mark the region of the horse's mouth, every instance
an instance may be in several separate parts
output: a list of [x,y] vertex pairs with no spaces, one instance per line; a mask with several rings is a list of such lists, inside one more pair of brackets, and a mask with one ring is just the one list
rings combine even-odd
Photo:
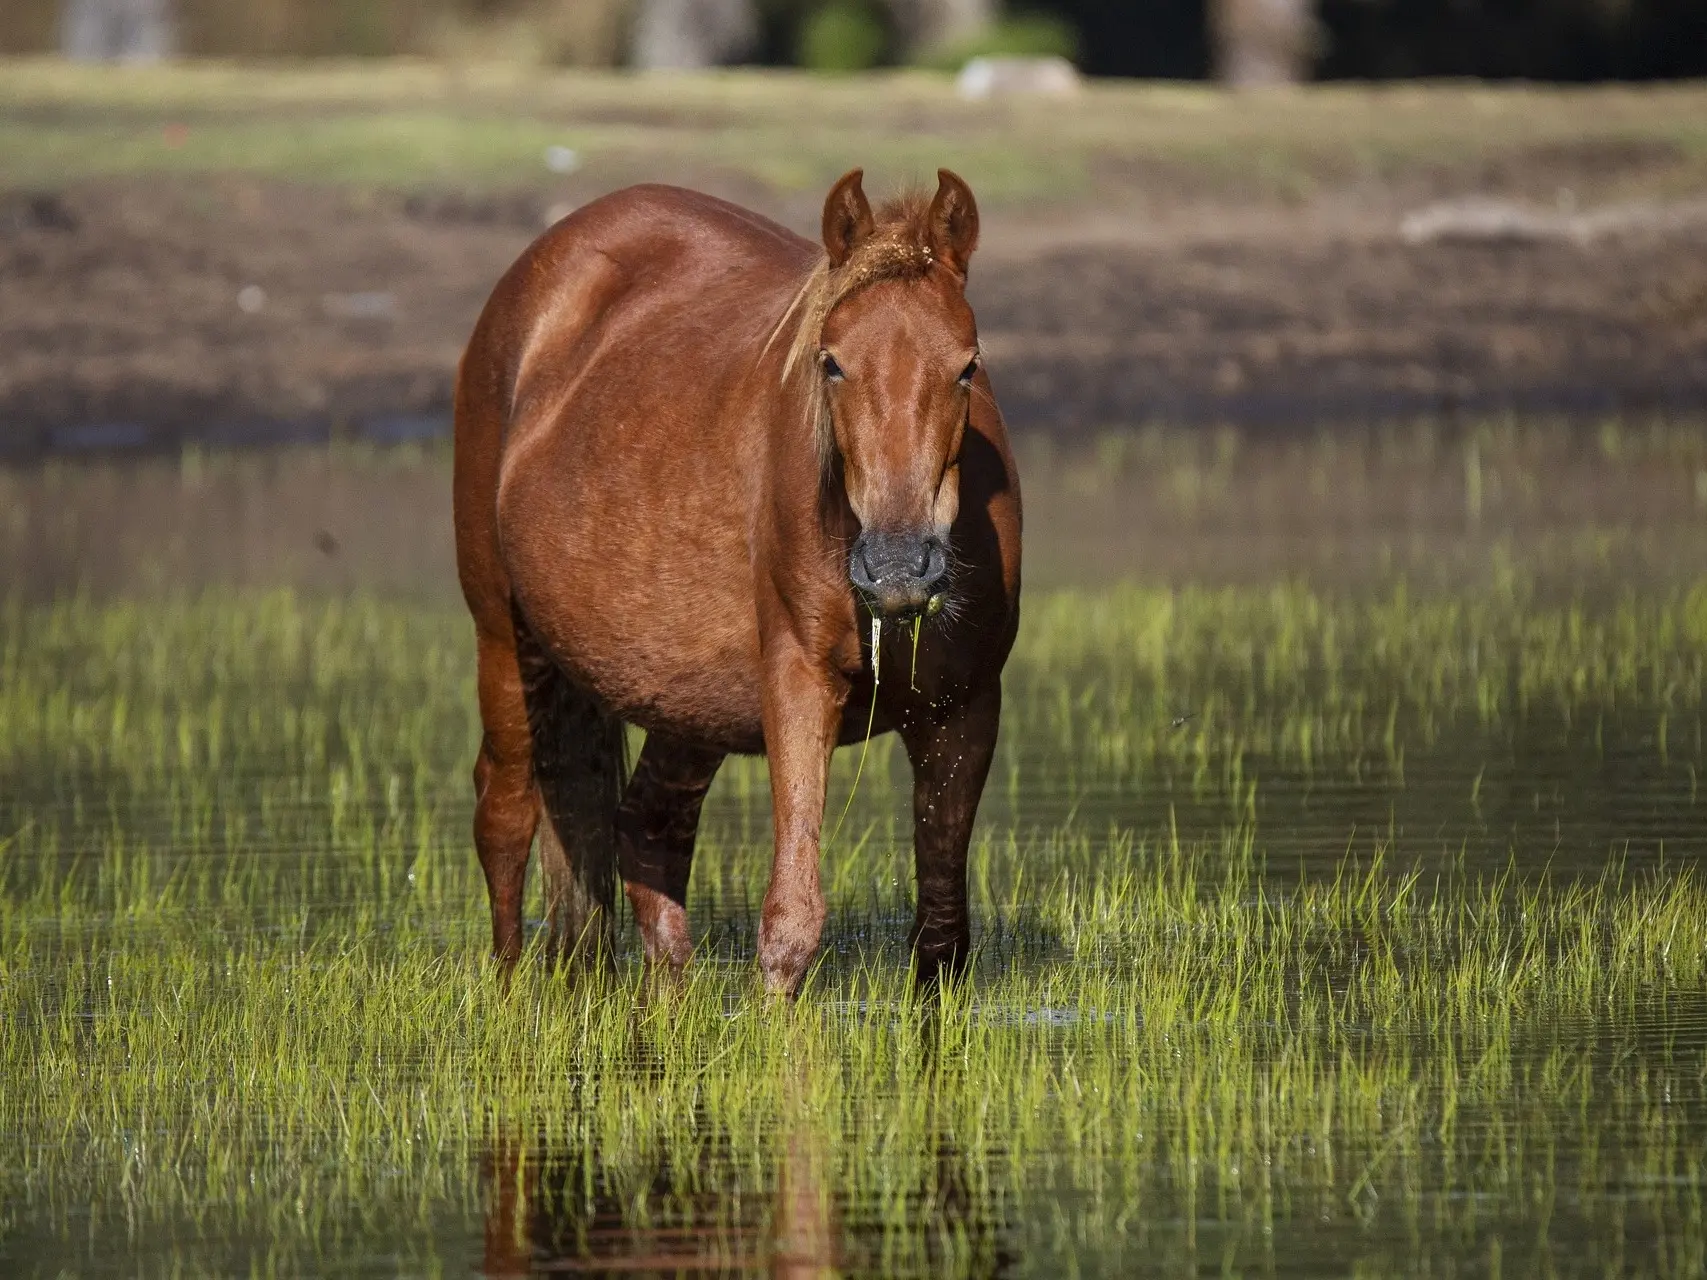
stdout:
[[883,622],[916,620],[935,617],[941,613],[947,602],[947,592],[937,585],[903,584],[891,589],[885,589],[888,584],[876,583],[875,588],[855,583],[859,596],[871,615]]

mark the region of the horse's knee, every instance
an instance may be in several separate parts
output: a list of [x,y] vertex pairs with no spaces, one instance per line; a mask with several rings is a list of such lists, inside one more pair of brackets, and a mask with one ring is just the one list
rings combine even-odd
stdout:
[[655,736],[648,739],[617,812],[616,823],[619,868],[648,961],[679,969],[687,963],[693,946],[685,908],[701,805],[723,757],[708,751]]
[[674,815],[667,812],[655,795],[636,794],[632,788],[618,809],[615,820],[619,871],[625,883],[642,886],[677,903],[684,904],[691,864],[695,833],[692,828],[684,833],[675,829]]
[[774,881],[763,908],[758,943],[759,958],[767,989],[776,994],[792,995],[796,993],[819,947],[826,915],[822,889],[781,890]]

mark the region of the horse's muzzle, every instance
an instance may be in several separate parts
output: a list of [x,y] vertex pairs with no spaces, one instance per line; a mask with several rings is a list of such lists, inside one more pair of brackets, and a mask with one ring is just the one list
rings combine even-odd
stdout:
[[921,613],[946,582],[948,562],[943,540],[934,535],[900,534],[866,530],[856,539],[850,556],[849,573],[853,585],[861,592],[874,613],[884,618],[901,617]]

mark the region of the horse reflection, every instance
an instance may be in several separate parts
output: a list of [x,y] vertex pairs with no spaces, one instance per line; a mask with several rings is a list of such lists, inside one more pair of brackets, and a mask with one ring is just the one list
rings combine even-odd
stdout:
[[[738,1194],[717,1168],[726,1144],[706,1143],[696,1164],[696,1176],[683,1186],[662,1160],[641,1194],[618,1190],[619,1178],[598,1159],[554,1151],[512,1133],[493,1140],[480,1162],[486,1213],[482,1272],[489,1280],[554,1273],[610,1273],[683,1276],[746,1273],[795,1280],[883,1270],[885,1226],[875,1207],[866,1215],[833,1192],[834,1146],[821,1126],[803,1122],[785,1126],[776,1144],[777,1178],[769,1205]],[[974,1275],[1001,1276],[1015,1265],[984,1180],[975,1177],[952,1140],[940,1135],[935,1142],[935,1178],[901,1198],[909,1205],[910,1228],[918,1232],[918,1270],[932,1270],[953,1240]],[[636,1221],[632,1209],[643,1200],[650,1220]]]
[[[489,1280],[562,1272],[645,1274],[683,1276],[762,1272],[788,1280],[808,1280],[837,1274],[836,1223],[823,1183],[823,1152],[809,1139],[791,1134],[781,1145],[781,1166],[769,1225],[762,1220],[762,1207],[719,1191],[677,1187],[667,1166],[659,1168],[642,1197],[653,1209],[654,1221],[637,1224],[626,1211],[636,1197],[616,1195],[598,1162],[532,1148],[512,1135],[494,1140],[481,1162],[486,1213],[482,1272]],[[715,1163],[713,1151],[700,1164]]]

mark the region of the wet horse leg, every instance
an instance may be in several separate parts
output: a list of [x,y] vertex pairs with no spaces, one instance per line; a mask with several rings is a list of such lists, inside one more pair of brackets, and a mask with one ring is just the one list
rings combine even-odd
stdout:
[[1001,699],[999,683],[993,683],[943,718],[905,721],[900,729],[914,772],[915,863],[917,884],[916,920],[909,936],[921,984],[962,971],[970,952],[970,916],[967,893],[967,852],[977,809],[996,745]]
[[763,905],[758,944],[759,959],[767,988],[777,994],[795,994],[819,945],[825,914],[819,859],[829,761],[840,722],[845,689],[838,697],[819,668],[793,646],[767,656],[762,712],[766,752],[769,760],[775,840],[771,881]]
[[481,634],[478,645],[478,700],[485,733],[473,773],[476,793],[474,840],[487,883],[492,920],[494,956],[507,967],[515,965],[522,950],[522,899],[526,868],[540,810],[532,769],[532,746],[514,638]]
[[692,945],[685,907],[698,822],[703,802],[724,754],[659,734],[650,734],[646,739],[617,814],[618,865],[632,907],[648,963],[679,970],[688,962]]

